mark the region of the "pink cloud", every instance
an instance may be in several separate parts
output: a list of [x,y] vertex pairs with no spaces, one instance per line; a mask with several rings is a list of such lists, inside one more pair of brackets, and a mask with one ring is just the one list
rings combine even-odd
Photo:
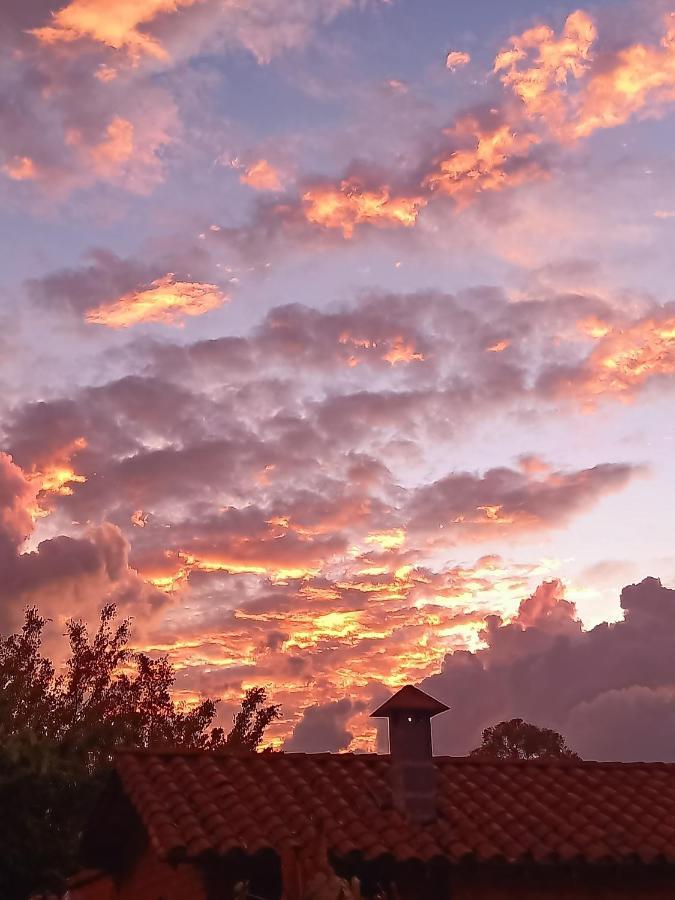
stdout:
[[280,171],[265,159],[261,159],[249,165],[240,177],[240,181],[253,189],[263,191],[272,191],[276,192],[282,190],[282,181]]
[[86,321],[91,324],[104,325],[111,328],[124,328],[142,323],[158,323],[172,325],[180,324],[182,318],[202,315],[221,306],[227,299],[226,295],[214,284],[194,282],[182,282],[175,279],[172,272],[154,281],[148,286],[126,294],[111,302],[89,310],[86,314]]
[[446,67],[452,72],[469,64],[472,58],[468,52],[454,50],[447,53],[446,58]]

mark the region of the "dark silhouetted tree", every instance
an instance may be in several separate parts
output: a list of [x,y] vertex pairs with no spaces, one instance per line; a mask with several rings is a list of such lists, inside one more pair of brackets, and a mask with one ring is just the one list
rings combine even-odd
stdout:
[[230,750],[243,751],[252,751],[257,749],[262,741],[265,731],[272,721],[279,716],[279,707],[275,705],[266,705],[267,698],[265,689],[257,687],[248,690],[241,704],[241,708],[235,716],[232,729],[222,740],[222,746]]
[[516,718],[499,723],[484,730],[482,744],[470,753],[471,757],[518,760],[537,759],[580,759],[568,746],[563,736],[553,730],[539,727]]
[[21,632],[0,638],[0,810],[0,897],[4,900],[22,900],[37,890],[58,890],[77,863],[77,850],[84,821],[108,771],[116,750],[121,747],[148,748],[170,746],[249,752],[258,749],[268,726],[281,714],[277,705],[268,704],[264,687],[247,690],[230,732],[214,725],[218,704],[207,698],[192,708],[182,707],[173,700],[174,670],[166,657],[154,658],[131,649],[129,621],[118,622],[113,604],[103,608],[98,628],[92,636],[83,622],[71,619],[66,625],[69,653],[61,672],[41,652],[45,621],[33,608],[27,611]]

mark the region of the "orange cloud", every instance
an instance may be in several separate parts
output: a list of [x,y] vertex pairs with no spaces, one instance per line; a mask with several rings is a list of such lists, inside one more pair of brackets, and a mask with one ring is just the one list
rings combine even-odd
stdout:
[[383,357],[385,361],[389,362],[392,366],[398,363],[408,363],[414,361],[422,361],[425,359],[424,355],[416,351],[414,346],[402,337],[398,337],[393,340],[388,351]]
[[585,86],[580,96],[572,129],[573,137],[586,137],[598,129],[615,127],[624,123],[637,113],[656,114],[661,106],[675,100],[675,14],[671,13],[666,20],[666,30],[660,46],[632,45],[619,52],[613,65],[594,74]]
[[[134,125],[128,120],[118,116],[111,121],[106,130],[106,135],[103,141],[89,149],[90,156],[97,174],[107,177],[116,172],[120,165],[126,162],[132,157],[134,150]],[[71,142],[78,143],[78,137],[71,132]]]
[[13,460],[9,454],[0,451],[0,491],[3,499],[0,505],[0,542],[4,544],[8,540],[13,547],[18,549],[33,532],[37,505],[37,485]]
[[548,475],[552,470],[550,465],[539,457],[534,455],[525,454],[519,458],[519,466],[522,471],[529,475],[535,476],[544,475]]
[[[483,514],[477,518],[474,522],[479,523],[484,520],[489,522],[493,522],[500,525],[512,525],[516,520],[513,514],[504,514],[502,505],[488,505],[475,508],[477,512]],[[525,522],[529,521],[526,516]]]
[[543,177],[544,170],[531,156],[532,150],[542,139],[532,131],[519,131],[507,121],[490,128],[483,126],[473,115],[463,117],[443,133],[460,148],[436,160],[422,181],[420,195],[392,197],[386,185],[378,191],[364,190],[355,178],[344,179],[338,187],[317,187],[306,191],[303,197],[305,218],[310,222],[329,228],[341,228],[345,238],[352,238],[356,225],[363,223],[411,227],[416,224],[420,211],[430,202],[425,193],[436,192],[452,196],[461,204],[466,204],[480,192],[501,190]]
[[675,316],[659,321],[653,318],[644,319],[625,329],[610,329],[601,338],[585,365],[582,383],[582,393],[594,397],[609,394],[629,396],[655,377],[675,374]]
[[[334,700],[351,691],[367,688],[373,681],[395,688],[438,671],[448,651],[480,648],[487,611],[513,616],[531,578],[541,574],[537,567],[510,566],[494,556],[467,567],[458,567],[439,573],[408,566],[396,573],[389,569],[376,576],[362,576],[350,569],[335,579],[307,577],[288,586],[265,583],[267,602],[253,607],[242,603],[223,629],[178,634],[173,642],[165,640],[145,648],[168,654],[180,673],[194,672],[198,679],[206,668],[213,682],[219,685],[218,694],[238,702],[238,691],[232,687],[232,671],[246,672],[243,683],[270,683],[274,698],[282,703],[287,718],[270,737],[277,743],[287,733],[296,710],[307,704],[307,681],[311,678],[313,703]],[[354,733],[353,747],[366,748],[373,741],[372,726],[365,722],[349,729]]]
[[[417,223],[419,211],[432,201],[428,195],[433,192],[453,196],[461,207],[483,192],[492,192],[514,187],[545,177],[548,170],[533,154],[536,147],[552,137],[560,143],[568,143],[591,134],[595,129],[616,126],[637,113],[655,114],[666,101],[675,100],[675,13],[667,18],[666,33],[659,46],[635,45],[598,59],[594,55],[598,34],[593,18],[581,9],[568,16],[559,35],[548,25],[539,25],[513,37],[496,56],[493,69],[502,82],[518,99],[519,105],[505,104],[495,124],[480,121],[477,116],[465,115],[443,132],[454,148],[428,165],[418,190],[407,196],[392,196],[388,185],[374,190],[365,189],[356,178],[346,178],[337,186],[317,186],[304,191],[301,208],[307,221],[325,228],[341,229],[345,238],[351,238],[358,224],[413,227]],[[469,63],[470,55],[453,49],[446,58],[450,69]],[[282,217],[294,209],[282,205],[276,210]]]
[[530,530],[537,522],[537,518],[526,512],[515,511],[511,513],[505,513],[502,504],[480,505],[470,512],[460,514],[451,520],[448,524],[455,526],[470,527],[477,526],[480,533],[480,526],[514,526],[516,530]]
[[563,92],[569,76],[579,80],[588,67],[592,48],[598,34],[593,21],[587,13],[580,10],[567,17],[561,37],[557,39],[554,32],[549,26],[537,26],[518,36],[513,36],[508,47],[499,52],[495,59],[494,71],[501,74],[501,79],[521,100],[529,117],[544,119],[552,128],[561,128],[567,117],[567,95]]
[[602,338],[610,332],[611,326],[602,321],[596,316],[591,316],[580,320],[577,324],[577,328],[582,334],[595,339]]
[[460,51],[449,51],[446,57],[446,66],[449,70],[454,71],[469,64],[471,60],[471,57],[469,53]]
[[502,340],[487,348],[487,352],[500,353],[507,349],[510,345],[510,340],[506,339]]
[[68,130],[65,142],[80,153],[83,184],[92,178],[117,183],[137,193],[146,193],[162,179],[162,163],[158,153],[159,149],[171,141],[169,129],[173,122],[174,110],[155,109],[152,114],[144,116],[136,123],[117,115],[108,123],[102,140],[90,145],[83,134],[77,129]]
[[364,540],[365,544],[374,546],[383,551],[398,549],[405,543],[406,535],[405,530],[401,528],[396,528],[390,530],[368,534]]
[[342,181],[339,189],[318,187],[309,190],[303,195],[304,213],[308,221],[332,229],[341,229],[345,238],[352,238],[356,225],[365,223],[377,225],[401,225],[411,228],[416,222],[420,209],[426,205],[426,200],[422,197],[402,197],[391,196],[389,189],[386,185],[377,191],[364,190],[355,179],[347,179]]
[[284,583],[291,579],[302,579],[317,574],[319,566],[307,567],[264,559],[264,552],[256,554],[256,559],[245,560],[246,553],[251,554],[251,548],[242,543],[240,549],[241,555],[234,551],[231,555],[209,554],[196,554],[180,551],[175,553],[167,554],[165,567],[143,570],[143,577],[157,588],[167,593],[172,593],[184,587],[192,573],[201,573],[205,574],[224,573],[228,575],[254,575],[269,578],[272,583]]
[[358,355],[352,355],[345,360],[350,367],[355,367],[366,358],[368,353],[393,365],[400,363],[407,363],[415,361],[422,361],[426,358],[422,353],[418,352],[413,344],[402,336],[397,336],[390,339],[375,340],[368,338],[360,338],[352,335],[348,332],[343,332],[339,337],[339,343],[351,347],[356,351],[367,351]]
[[15,156],[2,166],[1,171],[9,178],[16,181],[33,180],[38,177],[38,171],[34,162],[30,157],[24,156]]
[[[581,9],[568,16],[559,35],[549,26],[539,25],[513,37],[496,56],[493,69],[503,83],[520,101],[519,109],[507,105],[498,124],[491,126],[470,115],[463,117],[443,132],[457,148],[434,161],[422,179],[418,195],[392,196],[388,186],[367,191],[355,178],[344,179],[339,186],[320,186],[306,190],[302,198],[304,215],[309,222],[331,229],[341,229],[345,238],[351,238],[358,223],[411,227],[416,224],[420,211],[429,203],[429,191],[453,196],[461,206],[471,201],[478,193],[514,187],[545,176],[545,169],[533,156],[533,149],[551,134],[560,142],[570,142],[585,137],[597,129],[616,126],[637,113],[653,114],[664,103],[675,99],[675,13],[668,17],[665,34],[660,46],[633,45],[599,62],[593,57],[598,34],[593,18]],[[240,177],[245,184],[260,181],[264,190],[276,185],[275,175],[268,173],[263,159]],[[450,70],[469,63],[470,54],[455,50],[448,52],[446,63]]]
[[102,305],[86,314],[86,321],[92,324],[99,324],[114,328],[121,328],[143,323],[161,323],[171,325],[179,324],[181,318],[187,316],[198,316],[217,308],[227,301],[227,297],[216,285],[207,283],[175,281],[172,272],[154,281],[147,288],[127,293],[112,303]]
[[199,0],[116,0],[113,4],[108,0],[72,0],[66,6],[52,14],[52,24],[31,31],[44,44],[70,42],[86,38],[102,43],[116,50],[126,50],[136,64],[143,54],[160,59],[168,57],[166,51],[159,42],[142,29],[162,14],[172,13],[192,5]]
[[149,516],[141,510],[136,510],[131,514],[130,520],[133,525],[137,527],[143,528],[146,526]]
[[502,124],[491,130],[484,130],[474,117],[466,117],[446,133],[462,142],[471,143],[467,149],[460,149],[437,162],[436,169],[426,176],[423,186],[455,197],[459,200],[466,202],[475,194],[482,191],[496,191],[519,184],[534,177],[540,177],[541,173],[537,165],[528,160],[531,150],[540,140],[537,135],[528,132],[518,133],[508,124]]
[[118,75],[118,70],[111,66],[101,63],[98,67],[94,74],[97,79],[103,82],[110,82],[116,79]]
[[72,496],[74,491],[74,485],[86,483],[87,478],[83,475],[76,472],[72,462],[72,457],[87,446],[86,438],[78,437],[67,445],[59,449],[49,460],[45,460],[33,466],[26,474],[28,481],[35,486],[36,492],[35,502],[31,507],[31,513],[35,519],[49,515],[52,510],[53,498],[60,496]]
[[282,183],[279,171],[265,159],[260,159],[247,168],[244,173],[240,176],[240,182],[256,190],[265,191],[278,191],[282,189]]
[[[633,44],[618,51],[594,67],[593,51],[598,35],[594,22],[588,13],[579,10],[568,17],[559,38],[549,26],[538,26],[510,39],[510,44],[497,55],[493,69],[521,101],[528,118],[542,121],[560,141],[571,141],[586,137],[599,129],[620,126],[636,114],[651,115],[658,113],[663,105],[675,101],[675,14],[667,15],[664,35],[660,45]],[[571,90],[570,79],[576,81],[575,90]]]

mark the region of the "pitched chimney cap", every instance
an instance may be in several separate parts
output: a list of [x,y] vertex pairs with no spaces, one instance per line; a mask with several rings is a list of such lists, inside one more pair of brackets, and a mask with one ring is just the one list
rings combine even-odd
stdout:
[[406,685],[370,714],[370,717],[384,718],[396,713],[426,713],[430,718],[438,714],[449,710],[448,706],[439,701],[415,687],[411,685]]

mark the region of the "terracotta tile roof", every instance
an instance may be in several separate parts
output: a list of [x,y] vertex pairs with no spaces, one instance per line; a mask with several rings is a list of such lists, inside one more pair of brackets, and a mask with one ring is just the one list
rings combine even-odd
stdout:
[[130,752],[119,755],[117,766],[122,786],[140,817],[159,856],[195,858],[210,851],[223,855],[238,848],[250,854],[269,847],[278,852],[320,838],[338,858],[355,852],[367,859],[389,854],[399,860],[444,857],[453,863],[465,860],[515,862],[675,862],[675,765],[561,761],[493,762],[464,758],[435,757],[438,778],[439,812],[436,822],[416,827],[392,806],[389,783],[390,757],[382,755],[323,754],[253,754],[244,757],[208,752]]

